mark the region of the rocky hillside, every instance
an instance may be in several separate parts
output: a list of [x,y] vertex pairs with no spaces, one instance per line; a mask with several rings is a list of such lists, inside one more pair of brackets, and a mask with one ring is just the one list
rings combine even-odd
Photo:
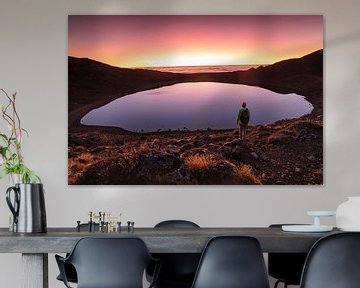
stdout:
[[131,135],[119,133],[110,130],[106,131],[100,130],[71,134],[69,140],[69,184],[186,184],[260,184],[317,185],[322,184],[323,158],[323,129],[321,120],[304,119],[280,121],[269,125],[260,125],[251,127],[247,141],[238,140],[238,130],[212,131],[178,132],[165,132],[142,135],[136,134]]

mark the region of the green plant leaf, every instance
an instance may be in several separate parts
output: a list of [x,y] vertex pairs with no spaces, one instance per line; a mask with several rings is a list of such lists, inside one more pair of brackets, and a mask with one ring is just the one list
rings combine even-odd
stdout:
[[31,183],[35,184],[37,183],[41,183],[41,181],[39,177],[32,171],[29,171],[28,175],[30,182]]
[[9,149],[7,148],[9,147],[2,147],[1,150],[1,154],[4,159],[6,159],[6,154]]
[[0,133],[0,137],[2,138],[4,142],[8,142],[8,137],[4,134]]
[[22,182],[27,184],[29,183],[34,184],[41,183],[41,181],[40,177],[37,176],[34,171],[30,170],[27,166],[22,163],[20,165],[19,163],[18,169],[20,173],[22,176]]
[[9,174],[9,170],[6,168],[4,168],[4,169],[0,171],[0,179],[2,179],[8,175]]
[[29,137],[29,134],[27,130],[23,128],[20,129],[25,132],[26,136]]

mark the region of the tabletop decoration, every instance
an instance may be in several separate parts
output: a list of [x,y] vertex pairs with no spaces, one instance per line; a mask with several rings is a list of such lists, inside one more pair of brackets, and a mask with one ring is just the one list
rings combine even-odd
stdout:
[[336,216],[336,212],[332,211],[309,211],[306,213],[310,216],[314,217],[314,221],[313,224],[292,225],[282,225],[282,230],[288,232],[316,232],[314,233],[321,232],[329,232],[333,230],[333,227],[328,225],[321,225],[320,222],[320,217]]
[[337,207],[336,218],[337,227],[341,230],[344,231],[360,231],[360,196],[354,196],[352,197],[348,197],[348,200],[342,203]]
[[24,158],[22,154],[22,141],[25,135],[28,136],[28,133],[22,126],[21,120],[16,105],[16,93],[8,94],[4,89],[0,89],[0,91],[5,97],[5,104],[0,104],[1,116],[9,130],[5,132],[0,129],[0,179],[9,176],[11,185],[6,192],[6,200],[13,217],[9,224],[9,229],[15,232],[29,233],[36,232],[46,232],[46,217],[44,193],[43,185],[39,176],[24,163]]
[[4,105],[0,104],[2,118],[6,122],[9,131],[7,135],[1,131],[0,138],[2,142],[0,147],[1,149],[1,162],[0,162],[2,169],[0,172],[0,179],[9,175],[11,179],[14,183],[41,183],[41,179],[31,170],[25,165],[21,147],[24,135],[28,136],[28,132],[21,126],[21,120],[16,108],[16,93],[9,95],[5,90],[1,89],[0,90],[6,97],[8,103]]

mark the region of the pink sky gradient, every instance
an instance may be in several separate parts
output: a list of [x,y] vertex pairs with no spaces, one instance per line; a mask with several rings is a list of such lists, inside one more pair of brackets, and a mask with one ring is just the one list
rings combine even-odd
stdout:
[[270,64],[284,59],[300,57],[317,50],[323,48],[323,17],[318,15],[312,16],[185,16],[130,16],[118,15],[114,16],[78,15],[71,15],[68,19],[68,56],[86,57],[112,65],[122,67],[184,66],[215,65]]

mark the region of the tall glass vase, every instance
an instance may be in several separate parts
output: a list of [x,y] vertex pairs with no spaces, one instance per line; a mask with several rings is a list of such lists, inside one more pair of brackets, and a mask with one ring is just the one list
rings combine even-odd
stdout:
[[16,174],[12,173],[10,174],[9,175],[9,185],[10,187],[15,185],[16,184],[21,184],[22,182],[22,175],[20,174]]

